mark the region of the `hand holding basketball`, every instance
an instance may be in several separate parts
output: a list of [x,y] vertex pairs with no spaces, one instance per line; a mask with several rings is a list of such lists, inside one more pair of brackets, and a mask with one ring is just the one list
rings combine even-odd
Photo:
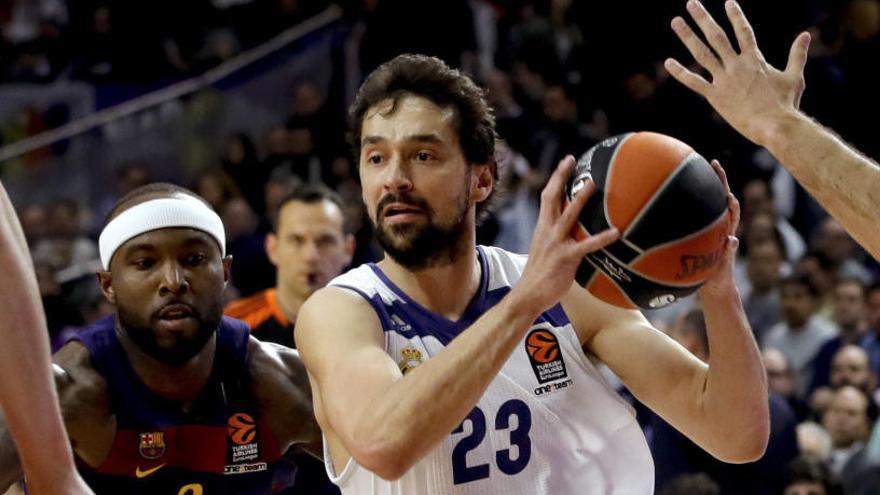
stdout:
[[766,145],[780,125],[780,119],[797,112],[805,85],[803,75],[810,39],[809,33],[803,32],[794,40],[785,70],[781,71],[768,64],[757,45],[753,29],[737,2],[728,0],[725,4],[727,15],[734,29],[739,54],[724,32],[699,1],[691,0],[687,4],[688,11],[708,41],[709,47],[701,40],[681,17],[674,18],[671,23],[672,28],[700,66],[710,74],[711,82],[686,68],[675,59],[670,58],[665,61],[665,67],[673,77],[693,91],[706,98],[716,111],[732,126],[747,138],[760,145]]
[[718,267],[714,273],[699,290],[701,296],[717,293],[735,288],[734,275],[735,260],[739,241],[735,236],[740,220],[740,206],[738,201],[730,190],[725,171],[717,160],[712,160],[711,165],[721,180],[727,192],[727,206],[730,219],[726,246]]
[[566,204],[565,197],[565,189],[575,165],[575,160],[571,155],[562,160],[550,178],[542,193],[538,220],[529,253],[529,258],[521,278],[515,289],[530,290],[529,297],[524,299],[534,306],[534,310],[538,312],[548,309],[558,302],[571,287],[577,268],[588,253],[598,250],[615,241],[620,236],[616,228],[609,228],[595,234],[577,239],[571,235],[581,210],[593,193],[595,185],[588,180],[578,194],[574,195],[572,201]]

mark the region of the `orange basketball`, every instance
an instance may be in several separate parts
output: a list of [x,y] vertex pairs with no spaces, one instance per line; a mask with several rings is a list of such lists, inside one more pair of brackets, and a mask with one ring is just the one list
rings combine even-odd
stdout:
[[253,417],[245,413],[236,413],[229,418],[227,427],[229,436],[236,445],[245,445],[251,443],[254,439],[256,435],[256,424]]
[[584,179],[592,177],[597,189],[583,209],[573,235],[581,238],[614,226],[622,233],[619,240],[603,249],[587,255],[577,273],[577,281],[598,298],[620,307],[653,309],[665,306],[697,290],[715,272],[723,252],[729,225],[726,189],[709,163],[688,145],[672,137],[650,132],[639,132],[612,137],[588,150],[579,160],[567,189],[568,200],[581,187]]

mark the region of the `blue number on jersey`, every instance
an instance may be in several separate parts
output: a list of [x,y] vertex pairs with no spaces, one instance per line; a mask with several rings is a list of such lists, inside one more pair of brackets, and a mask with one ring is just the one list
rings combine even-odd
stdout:
[[[496,464],[501,471],[508,475],[514,475],[525,469],[531,457],[531,441],[529,435],[531,424],[531,413],[527,405],[522,400],[514,399],[506,402],[500,407],[495,419],[495,427],[497,431],[511,429],[511,417],[516,416],[516,427],[510,431],[510,447],[516,446],[516,458],[512,458],[512,449],[508,448],[496,452]],[[481,464],[474,466],[468,466],[466,457],[467,453],[477,448],[484,439],[486,434],[486,417],[484,413],[479,407],[475,407],[453,433],[462,433],[464,429],[464,421],[470,421],[472,426],[471,434],[461,439],[454,448],[452,454],[453,480],[456,485],[490,477],[489,464]]]

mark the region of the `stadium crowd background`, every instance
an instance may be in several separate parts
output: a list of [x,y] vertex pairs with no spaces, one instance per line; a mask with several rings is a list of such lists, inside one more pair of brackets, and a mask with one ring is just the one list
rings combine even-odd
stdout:
[[[54,349],[82,327],[114,310],[101,296],[92,274],[99,268],[96,236],[108,207],[126,192],[149,181],[168,180],[188,186],[207,199],[223,217],[234,262],[230,300],[274,285],[274,270],[264,254],[263,240],[280,199],[300,183],[321,180],[346,199],[347,226],[358,238],[354,265],[380,257],[361,205],[356,166],[345,140],[346,108],[363,76],[383,61],[405,51],[436,55],[473,76],[487,89],[504,143],[500,152],[504,200],[479,229],[480,241],[526,253],[538,208],[538,195],[552,169],[566,153],[578,155],[603,138],[627,131],[648,130],[674,135],[725,166],[743,210],[737,280],[755,335],[764,352],[770,386],[773,432],[767,456],[754,465],[733,467],[714,462],[635,402],[657,461],[658,493],[780,493],[794,481],[822,483],[829,495],[866,478],[880,480],[880,428],[876,423],[880,361],[880,269],[763,149],[754,147],[714,115],[708,105],[669,77],[661,63],[668,55],[689,61],[667,24],[683,7],[683,2],[598,2],[503,0],[351,0],[335,3],[319,0],[208,0],[137,2],[82,0],[3,0],[0,5],[0,175],[11,192],[32,251]],[[741,2],[771,63],[782,66],[795,33],[808,28],[813,35],[802,108],[874,159],[880,157],[877,116],[880,112],[880,0],[746,0]],[[2,156],[8,145],[176,87],[196,80],[196,90],[175,93],[34,150]],[[699,302],[691,299],[647,316],[700,357],[706,359],[705,329],[700,328]],[[262,49],[304,22],[331,12],[328,20],[268,50]],[[233,67],[221,77],[208,81],[200,75],[219,67]],[[721,1],[706,1],[710,12],[721,13]]]

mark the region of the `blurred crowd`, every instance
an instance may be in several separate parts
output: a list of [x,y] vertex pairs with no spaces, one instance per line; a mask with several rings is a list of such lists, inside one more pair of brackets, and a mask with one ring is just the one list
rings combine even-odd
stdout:
[[[712,113],[710,107],[670,78],[661,65],[667,55],[689,61],[668,28],[669,19],[683,11],[683,2],[575,2],[571,0],[349,0],[339,2],[344,9],[345,46],[334,67],[356,86],[364,75],[399,52],[434,54],[473,76],[486,90],[499,124],[502,201],[479,228],[479,241],[527,253],[538,208],[538,194],[558,161],[567,154],[578,155],[608,136],[640,129],[666,133],[688,142],[704,156],[721,160],[742,205],[737,283],[768,373],[773,430],[767,456],[754,465],[732,466],[715,461],[658,418],[636,406],[656,458],[658,494],[799,493],[880,493],[880,429],[878,422],[880,359],[880,267],[793,181],[771,155],[745,141]],[[21,83],[77,79],[95,83],[162,80],[196,74],[266,40],[327,6],[319,0],[211,0],[137,3],[112,1],[0,0],[0,81]],[[286,118],[259,135],[237,133],[224,137],[212,165],[195,174],[188,185],[220,213],[227,228],[228,250],[235,259],[229,300],[274,286],[275,272],[263,244],[281,200],[301,183],[324,182],[345,200],[346,229],[357,237],[353,266],[381,257],[361,204],[356,163],[345,141],[346,115],[353,87],[337,90],[303,78],[278,100],[288,108]],[[880,0],[742,1],[769,62],[782,67],[795,34],[807,28],[813,36],[802,108],[874,158],[880,156],[875,116],[880,108]],[[143,162],[120,164],[103,197],[17,205],[34,260],[55,348],[81,327],[114,310],[102,297],[92,274],[98,269],[96,239],[105,215],[116,199],[138,186],[157,179],[146,157]],[[696,298],[647,316],[701,359],[708,359],[708,345]],[[722,2],[706,1],[709,11],[720,14]]]

